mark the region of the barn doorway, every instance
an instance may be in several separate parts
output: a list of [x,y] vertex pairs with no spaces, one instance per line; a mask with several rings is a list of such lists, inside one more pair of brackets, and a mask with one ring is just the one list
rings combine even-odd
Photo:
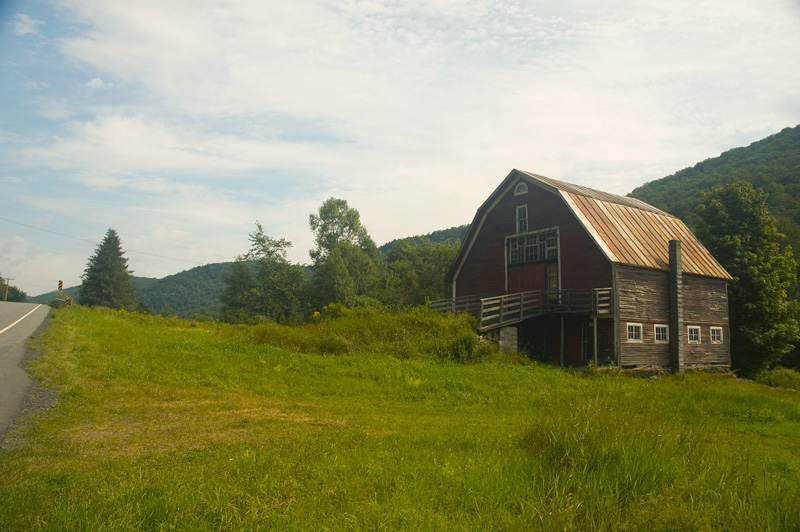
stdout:
[[593,360],[594,333],[592,321],[583,321],[581,329],[581,362],[588,363]]

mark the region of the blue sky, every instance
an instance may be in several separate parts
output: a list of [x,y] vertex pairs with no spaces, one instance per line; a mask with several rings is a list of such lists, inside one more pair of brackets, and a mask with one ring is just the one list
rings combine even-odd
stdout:
[[32,296],[54,289],[59,278],[74,286],[109,226],[120,233],[132,271],[138,276],[161,277],[205,263],[228,261],[248,249],[247,235],[259,220],[269,235],[292,240],[291,260],[307,263],[312,241],[307,218],[329,197],[345,198],[357,210],[377,243],[466,223],[512,167],[620,194],[732,148],[742,146],[800,122],[800,4],[795,0],[561,1],[331,1],[139,0],[130,3],[101,0],[0,0],[0,273]]

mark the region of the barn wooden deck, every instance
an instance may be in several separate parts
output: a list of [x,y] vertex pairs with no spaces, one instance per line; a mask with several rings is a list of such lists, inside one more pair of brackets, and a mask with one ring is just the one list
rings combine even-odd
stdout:
[[613,292],[611,288],[597,288],[595,289],[567,289],[555,291],[540,290],[486,297],[472,296],[439,300],[431,302],[431,309],[441,312],[467,312],[475,315],[478,321],[478,330],[481,332],[521,322],[531,318],[548,315],[568,315],[609,316],[613,314]]

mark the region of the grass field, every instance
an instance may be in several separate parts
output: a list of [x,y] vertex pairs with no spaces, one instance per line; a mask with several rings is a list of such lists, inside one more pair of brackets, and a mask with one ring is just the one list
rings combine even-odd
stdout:
[[401,315],[346,316],[303,327],[203,324],[80,307],[57,312],[47,332],[35,343],[42,356],[33,363],[33,374],[60,392],[60,403],[27,426],[22,445],[0,451],[0,531],[243,530],[577,530],[584,531],[661,530],[800,530],[800,394],[718,375],[696,373],[640,380],[611,373],[575,373],[499,354],[474,342],[465,320],[414,312]]

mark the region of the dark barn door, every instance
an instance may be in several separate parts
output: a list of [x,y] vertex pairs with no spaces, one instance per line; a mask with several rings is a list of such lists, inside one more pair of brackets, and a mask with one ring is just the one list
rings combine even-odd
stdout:
[[547,289],[547,263],[537,263],[533,264],[525,264],[508,266],[508,293],[511,294],[530,291]]

